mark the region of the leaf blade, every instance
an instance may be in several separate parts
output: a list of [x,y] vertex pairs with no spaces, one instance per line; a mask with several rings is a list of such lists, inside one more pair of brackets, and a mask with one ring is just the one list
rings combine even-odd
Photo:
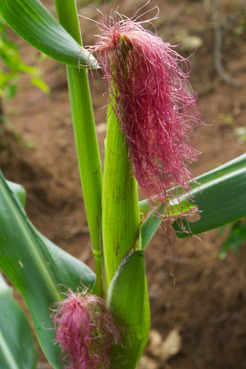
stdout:
[[214,179],[205,184],[203,184],[191,192],[193,196],[193,204],[197,206],[200,211],[200,219],[195,222],[182,221],[182,224],[180,228],[179,222],[174,222],[173,226],[179,238],[184,238],[195,234],[199,234],[227,224],[229,224],[246,216],[246,198],[243,196],[246,185],[246,168],[239,169],[225,175],[217,179]]
[[51,328],[52,326],[49,309],[53,303],[61,300],[61,293],[64,292],[66,285],[76,291],[80,283],[93,289],[95,282],[95,275],[87,266],[56,246],[39,233],[32,225],[26,216],[20,204],[7,185],[1,173],[0,175],[0,268],[18,289],[25,300],[32,317],[36,334],[42,348],[46,356],[55,369],[61,369],[63,365],[60,359],[60,352],[58,348],[54,343],[54,332]]
[[21,309],[12,296],[12,289],[5,282],[1,274],[0,275],[0,334],[0,367],[8,369],[35,369],[38,357],[38,353],[32,334],[30,326],[26,317]]
[[30,44],[42,52],[56,60],[63,63],[77,68],[81,65],[88,65],[91,67],[98,68],[98,65],[94,57],[76,41],[74,39],[55,19],[39,1],[35,0],[0,0],[0,11],[7,24],[19,35]]
[[7,181],[7,183],[10,189],[14,194],[23,208],[25,207],[26,201],[26,192],[23,186],[20,185],[16,183],[9,181]]
[[[175,193],[179,193],[180,197],[171,201],[169,205],[173,208],[176,215],[186,211],[193,206],[197,206],[200,211],[201,219],[193,223],[182,220],[173,223],[173,227],[176,232],[178,238],[182,238],[201,233],[233,222],[246,216],[246,196],[239,196],[244,191],[246,184],[246,153],[202,175],[195,178],[191,183],[191,191],[185,194],[182,188],[175,189]],[[165,206],[163,205],[157,209],[156,213],[152,211],[148,214],[150,210],[147,200],[140,201],[140,210],[144,215],[149,214],[142,224],[140,229],[142,238],[142,248],[144,248],[154,235],[161,223],[162,219],[161,214],[165,214]],[[218,218],[214,217],[214,213]]]

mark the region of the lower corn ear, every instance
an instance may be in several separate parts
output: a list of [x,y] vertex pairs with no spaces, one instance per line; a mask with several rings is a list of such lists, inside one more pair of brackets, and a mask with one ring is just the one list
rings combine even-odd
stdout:
[[121,320],[125,327],[125,330],[122,335],[122,346],[114,350],[113,355],[113,363],[117,364],[117,368],[124,369],[134,369],[143,352],[148,339],[150,324],[150,316],[148,294],[145,270],[145,260],[143,250],[129,253],[123,260],[118,269],[108,289],[107,301],[108,305],[112,308],[116,316]]

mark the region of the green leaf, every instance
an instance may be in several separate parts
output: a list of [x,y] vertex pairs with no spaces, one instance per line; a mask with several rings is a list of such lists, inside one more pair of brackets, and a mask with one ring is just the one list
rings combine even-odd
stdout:
[[[238,221],[233,224],[230,228],[230,231],[227,237],[221,246],[218,254],[218,258],[222,260],[226,258],[228,250],[232,250],[234,252],[238,252],[243,245],[246,241],[246,219],[243,219],[245,220]],[[221,231],[221,228],[218,230]]]
[[246,198],[245,194],[246,182],[246,155],[242,155],[236,159],[196,179],[199,184],[192,184],[192,190],[189,195],[192,196],[192,201],[193,205],[197,206],[200,212],[200,219],[195,222],[182,221],[182,226],[179,221],[175,222],[173,226],[179,238],[184,238],[192,235],[201,233],[236,221],[246,216]]
[[77,68],[79,65],[88,65],[91,67],[98,68],[98,65],[94,57],[85,49],[81,47],[77,41],[58,23],[41,3],[37,0],[0,0],[0,11],[7,24],[19,35],[25,40],[37,49],[58,61]]
[[196,178],[195,177],[195,181],[192,181],[191,188],[194,189],[198,188],[201,184],[206,184],[211,181],[218,179],[237,170],[244,169],[246,168],[246,154],[244,154],[240,156],[216,168]]
[[13,193],[13,194],[19,202],[24,209],[26,202],[26,192],[23,186],[20,185],[10,181],[6,181],[8,186]]
[[8,85],[7,86],[6,84],[4,89],[6,93],[6,97],[8,101],[11,101],[14,97],[16,94],[18,86],[17,85],[13,80],[12,83]]
[[1,173],[0,174],[0,268],[17,288],[24,298],[30,312],[33,321],[36,334],[43,351],[53,367],[57,369],[61,369],[63,365],[60,359],[60,352],[57,345],[54,345],[54,333],[51,322],[49,309],[52,304],[62,299],[62,293],[68,287],[75,291],[79,285],[88,286],[92,289],[95,283],[95,275],[87,266],[58,247],[38,232],[32,225],[28,219],[22,207],[14,194],[8,186]]
[[28,320],[23,312],[12,296],[12,288],[9,287],[4,280],[0,273],[0,352],[0,368],[7,369],[32,369],[36,368],[38,353]]
[[[173,209],[173,214],[177,215],[185,212],[193,206],[197,206],[200,212],[200,220],[194,223],[181,220],[174,222],[173,226],[179,238],[183,238],[231,223],[246,216],[246,198],[244,194],[246,183],[246,153],[233,160],[194,179],[191,183],[191,191],[185,194],[182,188],[176,188],[175,192],[181,195],[176,199],[170,200],[169,206]],[[161,215],[165,213],[165,205],[160,206],[155,212],[150,210],[147,200],[140,201],[140,210],[144,215],[148,214],[146,218],[143,222],[140,229],[142,241],[142,249],[146,246],[157,230],[163,219]]]
[[36,77],[32,77],[34,78],[31,78],[31,83],[35,86],[42,90],[45,94],[49,94],[50,92],[49,86],[40,78]]

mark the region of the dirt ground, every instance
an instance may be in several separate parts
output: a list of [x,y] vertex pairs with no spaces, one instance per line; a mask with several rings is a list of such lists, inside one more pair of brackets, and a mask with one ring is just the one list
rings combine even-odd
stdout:
[[[146,348],[147,369],[246,369],[246,247],[236,254],[230,252],[225,260],[219,260],[217,256],[222,239],[216,230],[195,237],[176,242],[172,248],[166,245],[160,230],[146,249],[146,257],[153,330],[159,332],[164,342],[170,332],[175,331],[182,341],[175,354],[168,359],[162,358],[150,345]],[[24,185],[27,191],[27,213],[37,228],[54,242],[94,268],[86,219],[77,165],[65,72],[65,67],[47,58],[38,64],[43,72],[43,77],[52,91],[48,97],[28,83],[27,77],[21,78],[19,91],[15,99],[5,104],[6,116],[20,138],[14,139],[11,127],[0,137],[0,166],[6,178]],[[160,17],[155,23],[159,36],[172,44],[178,44],[177,50],[184,56],[192,55],[190,59],[192,64],[191,83],[198,92],[202,115],[206,124],[197,130],[196,146],[202,153],[192,168],[195,177],[226,162],[245,152],[246,144],[240,135],[246,119],[246,8],[243,13],[240,1],[226,0],[218,1],[220,20],[224,38],[221,47],[222,62],[226,72],[240,83],[241,88],[222,81],[215,69],[214,56],[214,26],[210,1],[194,0],[152,0],[148,8],[158,5],[160,9]],[[104,89],[104,82],[95,75],[91,87],[102,159],[104,154],[103,143],[106,131],[105,119],[106,115]],[[106,12],[120,4],[119,11],[131,16],[145,1],[125,0],[106,5],[102,10]],[[81,19],[84,44],[92,44],[97,30],[94,23]],[[38,57],[38,52],[13,35],[11,36],[19,42],[24,61],[34,64]],[[79,9],[80,14],[96,19],[96,6],[92,4]],[[42,1],[50,6],[52,1]],[[45,361],[41,353],[40,360]]]

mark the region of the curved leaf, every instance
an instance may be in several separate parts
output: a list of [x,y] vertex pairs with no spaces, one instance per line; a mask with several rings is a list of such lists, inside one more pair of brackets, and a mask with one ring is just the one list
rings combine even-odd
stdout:
[[26,202],[26,192],[24,188],[24,187],[19,184],[10,181],[6,181],[8,185],[8,186],[16,197],[16,198],[24,209]]
[[62,298],[61,293],[66,290],[65,286],[71,288],[75,291],[80,284],[93,288],[95,281],[95,275],[87,266],[58,247],[42,235],[33,227],[13,193],[9,188],[1,173],[0,174],[0,268],[18,289],[25,300],[33,320],[35,331],[43,351],[54,368],[60,369],[64,366],[60,360],[60,352],[56,344],[54,346],[54,333],[50,319],[50,306]]
[[[246,187],[246,153],[225,164],[194,179],[191,183],[191,191],[184,194],[183,188],[178,188],[174,191],[181,194],[179,198],[170,201],[170,205],[174,210],[174,214],[177,215],[188,210],[191,206],[197,206],[200,212],[200,220],[194,222],[180,221],[174,222],[173,226],[179,238],[182,238],[201,233],[233,222],[241,218],[246,217],[246,197],[243,195]],[[162,221],[161,214],[165,214],[165,207],[163,204],[156,212],[152,211],[146,218],[141,226],[142,248],[146,246],[157,230]],[[140,201],[140,210],[145,216],[150,210],[147,200]]]
[[78,68],[79,65],[87,65],[91,67],[98,68],[97,60],[85,49],[64,29],[38,0],[0,0],[0,11],[7,24],[19,35],[25,40],[37,49],[58,61]]
[[246,198],[245,194],[246,182],[246,167],[244,168],[235,170],[219,178],[212,180],[199,186],[190,192],[193,197],[192,203],[197,206],[200,211],[200,219],[195,222],[190,222],[182,220],[182,224],[178,221],[173,224],[174,228],[178,237],[182,238],[207,231],[233,222],[246,216]]
[[225,175],[237,170],[246,168],[246,154],[244,154],[240,156],[216,168],[196,178],[195,181],[198,183],[194,183],[194,181],[192,181],[191,188],[196,188],[203,184],[205,184],[209,182],[210,181],[218,179]]
[[1,274],[0,275],[0,352],[0,368],[9,369],[32,369],[36,368],[38,353],[28,320],[23,312],[12,296],[12,289],[5,282]]

